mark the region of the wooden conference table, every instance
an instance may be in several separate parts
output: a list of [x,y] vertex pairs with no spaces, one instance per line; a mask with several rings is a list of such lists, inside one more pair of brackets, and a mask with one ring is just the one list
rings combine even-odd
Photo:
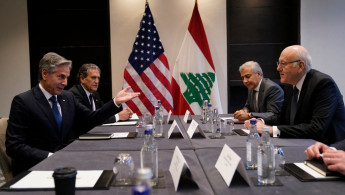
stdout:
[[[237,135],[227,136],[223,139],[210,139],[209,134],[205,132],[206,138],[202,139],[190,139],[186,133],[189,125],[183,122],[183,116],[172,116],[171,119],[176,120],[184,137],[183,139],[168,139],[166,135],[171,125],[167,124],[164,125],[164,138],[158,138],[157,140],[159,151],[159,168],[163,170],[165,182],[165,188],[153,189],[152,194],[250,194],[342,194],[345,189],[345,181],[302,182],[292,175],[288,176],[276,176],[283,186],[258,187],[251,182],[247,184],[242,180],[233,180],[232,184],[228,188],[215,166],[216,162],[225,143],[232,148],[241,158],[245,163],[246,150],[245,146],[246,142],[246,136],[241,136]],[[143,138],[139,136],[133,139],[88,140],[76,140],[65,148],[31,168],[31,170],[52,170],[58,167],[72,166],[79,170],[112,170],[115,157],[122,152],[128,153],[133,157],[135,166],[140,167],[140,152],[143,142]],[[173,153],[176,145],[179,147],[187,162],[194,180],[198,185],[200,189],[179,189],[176,193],[175,190],[169,168]],[[316,141],[308,139],[288,139],[272,138],[271,140],[275,146],[279,146],[284,149],[286,163],[298,162],[302,162],[305,158],[303,151]],[[76,190],[76,194],[131,194],[132,187],[125,187],[111,186],[109,190]],[[90,131],[93,133],[107,133],[129,131],[136,131],[135,126],[99,126]],[[51,190],[49,191],[0,191],[0,194],[56,194]],[[201,116],[196,115],[191,117],[196,120],[202,129],[206,128],[200,122]],[[249,178],[257,176],[257,171],[246,171]],[[235,128],[242,128],[243,125],[238,124]]]

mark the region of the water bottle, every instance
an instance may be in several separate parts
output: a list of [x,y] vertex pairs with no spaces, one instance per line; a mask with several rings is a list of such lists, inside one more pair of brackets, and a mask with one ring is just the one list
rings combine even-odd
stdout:
[[141,167],[142,168],[150,168],[152,171],[152,186],[156,185],[158,181],[158,147],[153,135],[152,137],[152,133],[153,127],[151,124],[146,126],[144,141],[144,143],[141,149],[140,157]]
[[157,105],[159,108],[159,112],[162,118],[163,121],[164,119],[164,109],[161,103],[161,100],[159,100],[157,101]]
[[221,120],[219,115],[218,110],[219,109],[215,108],[213,114],[213,118],[214,126],[212,134],[213,134],[213,138],[220,138],[221,136]]
[[252,170],[257,169],[257,148],[260,142],[260,136],[257,131],[256,126],[256,119],[252,119],[251,121],[250,119],[250,131],[247,137],[246,144],[246,169],[248,170]]
[[208,100],[204,99],[203,98],[202,113],[202,123],[205,124],[207,123],[207,119],[208,105]]
[[149,168],[139,168],[136,173],[136,180],[135,185],[132,190],[133,193],[131,194],[136,195],[149,195],[151,192],[151,186],[152,170]]
[[206,117],[207,118],[206,127],[206,128],[205,132],[208,133],[212,133],[213,131],[213,117],[212,104],[210,103],[208,103],[208,109]]
[[163,119],[160,113],[159,108],[157,105],[155,108],[155,113],[153,119],[154,133],[154,137],[163,137]]
[[271,184],[275,182],[275,160],[274,147],[272,143],[270,141],[269,127],[263,127],[262,130],[262,138],[257,150],[258,174],[258,182],[261,184]]

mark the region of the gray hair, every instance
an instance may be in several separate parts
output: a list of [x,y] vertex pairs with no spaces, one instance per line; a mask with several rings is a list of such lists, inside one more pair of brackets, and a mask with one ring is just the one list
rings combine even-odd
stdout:
[[101,75],[101,71],[100,69],[96,64],[88,63],[87,64],[83,64],[80,68],[77,75],[77,79],[80,83],[80,76],[87,77],[88,75],[88,70],[90,69],[94,69],[98,70]]
[[[294,46],[290,46],[296,48],[297,50],[296,55],[297,59],[299,59],[305,62],[306,65],[305,68],[307,72],[312,68],[312,58],[309,53],[303,46],[297,45],[292,45]],[[296,66],[298,65],[293,65]]]
[[246,62],[239,67],[239,72],[241,73],[245,68],[250,67],[251,67],[253,73],[257,74],[259,71],[263,77],[263,73],[261,68],[259,64],[260,63],[258,63],[254,61],[249,61],[247,62]]
[[40,61],[39,65],[38,76],[38,80],[39,82],[43,79],[42,74],[42,70],[46,70],[47,71],[49,75],[53,74],[56,70],[58,66],[63,65],[68,65],[70,70],[71,70],[72,66],[72,61],[68,60],[61,56],[53,52],[48,52],[50,53],[45,54]]

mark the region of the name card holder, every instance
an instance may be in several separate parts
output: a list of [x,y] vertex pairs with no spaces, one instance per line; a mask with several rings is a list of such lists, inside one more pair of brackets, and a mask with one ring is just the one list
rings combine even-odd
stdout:
[[237,174],[234,173],[239,173],[240,179],[243,179],[249,186],[250,182],[249,177],[248,177],[243,163],[241,159],[228,145],[224,144],[223,148],[217,161],[215,165],[215,167],[221,175],[228,187],[229,187],[233,179],[237,178],[239,177],[233,177]]
[[[197,122],[193,119],[187,131],[188,136],[192,139],[193,138],[206,138],[205,134],[204,133],[199,127]],[[198,132],[196,132],[196,129],[198,129]]]
[[[177,138],[184,138],[179,126],[178,125],[176,121],[177,120],[174,120],[168,132],[168,139]],[[178,131],[179,132],[173,132],[176,127],[177,127]]]
[[179,149],[176,145],[174,152],[171,163],[169,168],[169,172],[170,172],[172,177],[175,189],[175,193],[178,189],[186,188],[190,189],[191,188],[196,189],[200,188],[199,187],[195,181],[194,181],[188,165],[183,155]]
[[186,110],[186,112],[184,116],[183,121],[186,123],[191,123],[192,119],[191,115],[189,110]]

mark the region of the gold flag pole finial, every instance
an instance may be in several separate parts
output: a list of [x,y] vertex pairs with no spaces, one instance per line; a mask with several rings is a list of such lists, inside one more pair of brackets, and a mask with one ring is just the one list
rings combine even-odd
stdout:
[[146,0],[146,4],[148,1],[149,0]]

